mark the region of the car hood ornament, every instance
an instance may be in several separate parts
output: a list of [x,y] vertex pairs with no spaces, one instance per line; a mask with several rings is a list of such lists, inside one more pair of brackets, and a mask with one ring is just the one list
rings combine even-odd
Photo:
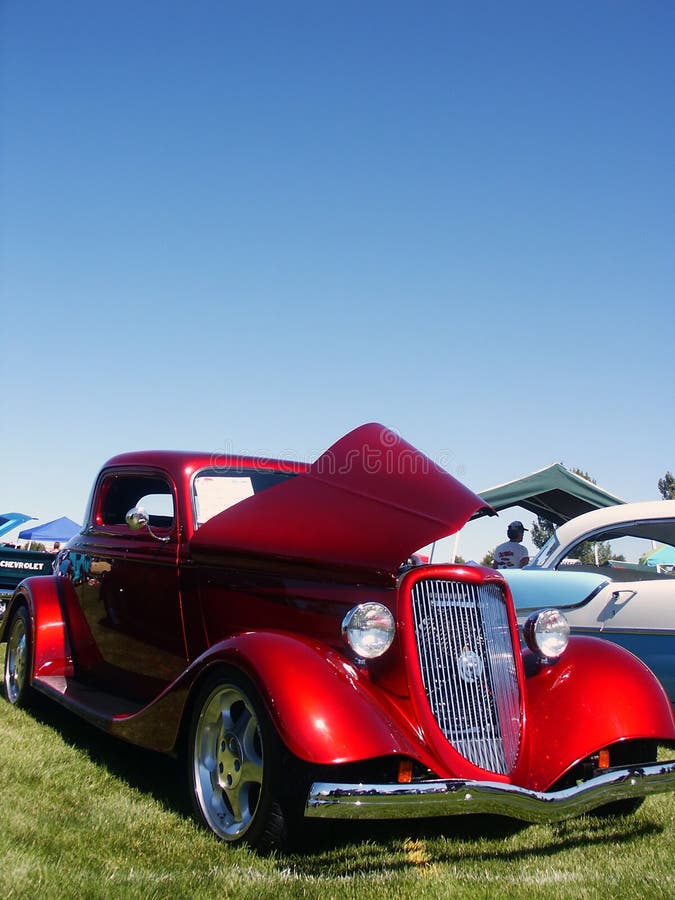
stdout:
[[479,681],[483,677],[485,668],[482,660],[479,654],[475,651],[465,646],[456,661],[458,674],[463,681],[469,684]]

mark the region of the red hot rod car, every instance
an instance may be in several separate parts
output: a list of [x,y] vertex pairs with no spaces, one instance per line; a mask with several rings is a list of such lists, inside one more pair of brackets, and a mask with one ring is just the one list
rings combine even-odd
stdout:
[[459,529],[471,516],[489,511],[481,499],[392,432],[374,423],[351,432],[312,464],[178,452],[138,452],[117,456],[104,465],[94,485],[84,527],[55,560],[54,575],[23,580],[10,601],[0,637],[7,643],[3,693],[12,704],[25,705],[37,690],[112,734],[138,745],[186,757],[186,775],[197,817],[220,838],[265,850],[282,844],[306,818],[398,818],[492,812],[529,821],[562,819],[599,808],[606,812],[629,812],[648,794],[675,790],[675,760],[656,763],[656,745],[675,741],[675,722],[670,702],[651,672],[631,654],[602,640],[567,636],[564,617],[550,609],[532,617],[525,631],[529,648],[522,651],[509,589],[497,571],[476,567],[403,564],[415,550]]

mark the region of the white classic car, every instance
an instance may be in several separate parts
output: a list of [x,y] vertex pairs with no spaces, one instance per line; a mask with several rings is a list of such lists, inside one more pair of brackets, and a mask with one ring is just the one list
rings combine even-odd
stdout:
[[[521,627],[532,611],[546,607],[556,607],[564,612],[573,633],[594,635],[620,644],[642,659],[658,677],[675,706],[675,567],[666,561],[675,558],[675,500],[623,504],[598,510],[578,516],[561,525],[525,569],[501,571],[511,588]],[[601,564],[596,556],[596,564],[581,565],[579,547],[587,542],[594,546],[610,543],[612,552],[630,559],[641,559],[642,563],[611,559]]]

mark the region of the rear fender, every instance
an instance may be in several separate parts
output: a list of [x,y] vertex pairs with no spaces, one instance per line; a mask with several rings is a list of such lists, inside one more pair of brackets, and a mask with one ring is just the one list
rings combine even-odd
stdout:
[[79,607],[70,581],[59,576],[44,576],[25,579],[18,587],[11,600],[4,618],[2,640],[7,640],[7,628],[15,610],[23,604],[28,608],[33,637],[33,658],[31,680],[49,677],[71,677],[75,674],[73,648],[77,649],[80,658],[96,653],[93,640]]
[[20,583],[13,595],[4,618],[2,640],[7,640],[9,626],[16,610],[21,606],[26,606],[30,619],[32,634],[32,658],[31,681],[41,674],[72,675],[72,664],[70,660],[70,650],[63,619],[62,608],[57,587],[58,576],[29,577]]
[[655,739],[662,742],[675,741],[675,719],[670,701],[656,677],[641,661],[624,649],[601,639],[581,636],[572,638],[563,656],[553,666],[541,666],[530,651],[525,652],[527,747],[514,774],[514,780],[542,790],[547,789],[578,762],[615,743],[631,739]]

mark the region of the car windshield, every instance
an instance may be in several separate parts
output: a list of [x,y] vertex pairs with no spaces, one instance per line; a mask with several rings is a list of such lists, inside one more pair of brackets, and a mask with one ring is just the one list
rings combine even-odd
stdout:
[[548,561],[554,557],[560,545],[556,534],[554,533],[539,551],[535,557],[530,562],[526,568],[542,568],[546,567]]
[[196,529],[217,514],[259,492],[295,476],[294,473],[268,469],[209,468],[199,472],[194,476],[192,491],[194,521]]

